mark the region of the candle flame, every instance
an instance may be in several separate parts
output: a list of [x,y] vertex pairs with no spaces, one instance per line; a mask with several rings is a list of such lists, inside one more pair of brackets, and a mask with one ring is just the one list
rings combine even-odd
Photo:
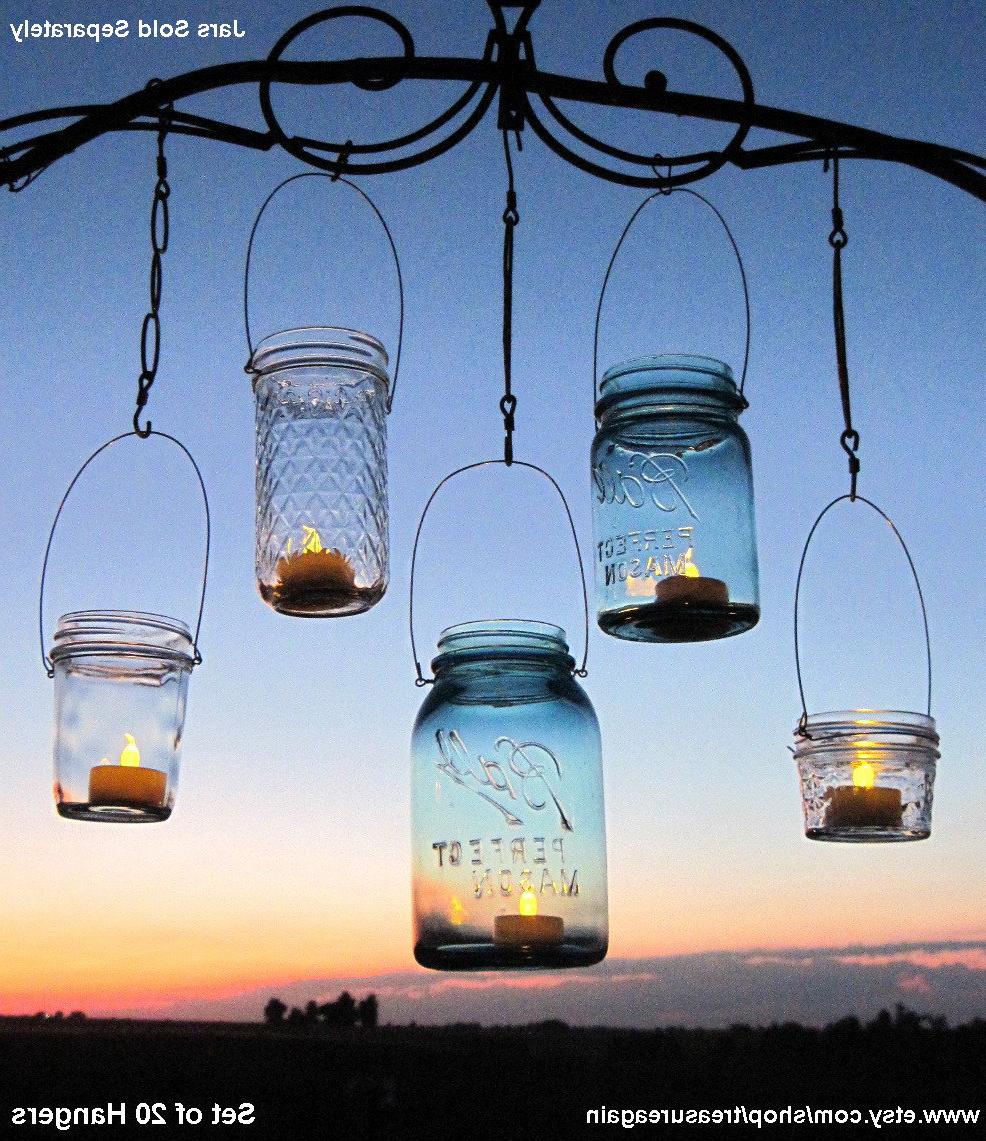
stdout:
[[450,902],[449,911],[450,922],[457,926],[462,925],[466,918],[466,914],[465,909],[462,903],[457,897],[453,897]]
[[[297,553],[301,555],[306,554],[319,554],[323,552],[324,548],[321,538],[316,528],[302,524],[302,543]],[[293,552],[294,541],[293,536],[289,536],[284,547],[284,554],[289,557]]]
[[519,913],[523,916],[536,916],[538,911],[538,901],[537,896],[532,888],[529,886],[524,889],[519,898]]
[[302,553],[306,553],[317,554],[322,552],[324,548],[319,533],[315,528],[304,525],[302,526],[303,536]]
[[139,766],[141,759],[140,752],[136,744],[135,738],[129,733],[124,734],[127,743],[120,754],[119,762],[122,766],[135,767]]
[[868,761],[857,761],[852,766],[852,778],[854,787],[862,789],[869,789],[874,787],[877,770],[876,766],[872,763]]
[[693,561],[694,548],[690,546],[685,553],[684,558],[684,565],[683,572],[684,576],[692,578],[701,577],[699,570]]

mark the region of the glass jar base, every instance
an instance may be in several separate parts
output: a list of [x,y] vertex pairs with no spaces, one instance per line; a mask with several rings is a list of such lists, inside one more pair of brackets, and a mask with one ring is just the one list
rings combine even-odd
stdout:
[[806,829],[805,835],[812,840],[831,842],[872,843],[905,842],[927,839],[930,835],[930,829],[895,829],[876,826],[854,826],[852,827],[823,827]]
[[260,597],[278,613],[289,616],[306,617],[343,617],[365,612],[374,606],[386,593],[386,585],[382,584],[366,588],[357,586],[331,589],[297,588],[259,584]]
[[606,957],[607,946],[597,944],[588,946],[569,942],[564,942],[547,946],[526,945],[507,947],[490,943],[468,943],[431,946],[415,945],[414,952],[417,962],[424,967],[437,970],[456,971],[555,969],[586,967],[602,961]]
[[720,639],[737,635],[752,629],[759,622],[760,606],[742,603],[728,603],[723,606],[697,605],[689,601],[678,602],[656,602],[630,605],[614,610],[600,612],[597,623],[606,634],[626,640],[661,643],[697,642]]
[[83,802],[63,802],[56,805],[57,812],[62,817],[73,820],[104,823],[146,823],[163,822],[170,817],[172,810],[170,806],[156,807],[127,805],[123,804],[113,805],[103,804],[93,805]]

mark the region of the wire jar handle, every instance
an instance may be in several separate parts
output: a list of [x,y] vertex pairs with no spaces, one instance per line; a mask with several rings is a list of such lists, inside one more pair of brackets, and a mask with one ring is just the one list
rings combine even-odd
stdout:
[[455,477],[469,471],[489,466],[519,467],[528,469],[544,477],[556,491],[563,507],[575,547],[582,590],[584,638],[581,664],[572,670],[575,676],[582,678],[587,676],[587,666],[589,627],[589,607],[584,565],[572,514],[565,495],[556,480],[544,469],[527,461],[515,460],[509,465],[505,459],[490,459],[469,464],[454,470],[443,478],[434,489],[426,502],[416,530],[412,553],[409,593],[409,628],[413,660],[417,676],[414,684],[419,687],[434,683],[434,678],[425,678],[419,661],[414,631],[414,587],[417,555],[422,529],[430,507],[442,488]]
[[396,390],[403,342],[405,312],[403,278],[397,249],[390,229],[382,213],[366,192],[354,182],[340,175],[314,171],[308,171],[292,175],[277,185],[270,193],[261,206],[252,225],[247,246],[244,275],[243,296],[244,323],[249,355],[245,371],[251,374],[254,370],[252,364],[254,352],[249,315],[249,283],[252,252],[255,238],[262,216],[274,197],[287,185],[304,178],[325,178],[349,187],[365,201],[380,222],[386,236],[396,269],[399,305],[398,341],[393,374],[387,401],[387,412],[391,411]]
[[799,600],[803,573],[810,543],[823,518],[834,507],[844,501],[863,503],[870,507],[887,523],[903,550],[917,590],[925,638],[927,683],[927,716],[931,717],[932,681],[932,670],[930,636],[927,613],[921,584],[910,552],[902,536],[889,516],[873,502],[859,494],[851,495],[847,493],[832,500],[820,513],[809,531],[800,560],[797,577],[794,604],[794,643],[797,678],[802,708],[802,714],[797,732],[798,736],[809,737],[807,730],[808,713],[803,683],[799,642]]
[[749,406],[744,394],[751,342],[751,310],[747,278],[743,261],[738,246],[724,217],[708,198],[694,189],[680,186],[672,186],[659,189],[646,197],[637,207],[626,224],[616,244],[606,269],[596,311],[593,344],[593,369],[594,403],[598,396],[598,356],[600,324],[603,304],[611,274],[618,255],[635,221],[651,201],[659,197],[667,197],[675,193],[688,194],[702,203],[713,213],[720,223],[728,239],[736,259],[740,275],[744,303],[745,321],[745,335],[743,361],[738,392],[744,409]]
[[[130,431],[111,438],[94,451],[85,461],[73,477],[61,499],[52,524],[45,551],[40,580],[39,603],[39,633],[42,661],[48,678],[54,678],[54,666],[45,649],[44,630],[44,593],[49,559],[57,526],[68,499],[77,482],[93,461],[108,448],[122,440],[132,437],[145,438],[141,432]],[[175,437],[161,431],[150,429],[148,434],[174,443],[188,459],[195,473],[202,494],[206,525],[204,566],[197,618],[193,638],[194,664],[201,664],[203,660],[198,645],[205,601],[208,575],[211,534],[210,512],[206,489],[200,469],[187,447]]]

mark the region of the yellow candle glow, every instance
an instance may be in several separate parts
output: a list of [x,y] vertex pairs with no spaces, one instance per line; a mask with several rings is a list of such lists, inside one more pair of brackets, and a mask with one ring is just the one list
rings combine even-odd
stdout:
[[107,757],[90,770],[88,799],[91,807],[161,808],[165,800],[167,778],[165,773],[155,769],[141,767],[139,749],[133,736],[125,732],[126,743],[121,753],[118,764],[112,764]]
[[879,768],[864,754],[851,768],[852,784],[830,788],[827,795],[828,803],[825,819],[825,826],[831,828],[875,827],[886,828],[900,828],[902,824],[902,803],[900,789],[874,787]]
[[529,885],[519,896],[517,915],[499,915],[494,918],[494,943],[499,946],[526,946],[531,945],[543,947],[560,943],[564,935],[564,924],[561,917],[538,915],[538,897]]

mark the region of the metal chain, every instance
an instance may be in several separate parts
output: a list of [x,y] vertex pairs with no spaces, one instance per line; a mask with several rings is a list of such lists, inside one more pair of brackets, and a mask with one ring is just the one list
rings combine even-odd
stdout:
[[[173,108],[169,104],[159,110],[159,122],[157,154],[157,177],[152,202],[150,222],[150,233],[152,253],[150,275],[150,310],[144,317],[141,334],[140,357],[141,366],[133,423],[134,432],[144,440],[152,434],[152,424],[149,419],[143,429],[139,423],[140,415],[148,402],[150,390],[155,380],[160,359],[161,331],[159,312],[162,289],[162,255],[167,251],[169,238],[169,212],[168,201],[170,194],[167,165],[164,147]],[[159,86],[161,80],[151,80],[147,87]]]
[[[833,317],[838,375],[845,428],[840,436],[840,444],[848,458],[850,478],[850,500],[854,501],[857,496],[857,481],[860,468],[858,453],[860,438],[858,431],[853,427],[845,334],[841,254],[848,242],[848,235],[844,227],[844,220],[839,198],[839,157],[837,149],[831,153],[833,176],[833,204],[831,214],[833,227],[827,239],[833,251]],[[825,158],[824,170],[828,171],[829,157]]]
[[[499,405],[504,425],[504,461],[508,467],[513,463],[513,438],[517,400],[512,391],[512,313],[514,230],[520,219],[517,204],[513,167],[509,141],[508,128],[504,127],[502,134],[508,179],[508,187],[506,195],[506,208],[503,213],[504,233],[503,260],[503,338],[504,392]],[[516,137],[520,149],[520,136],[518,131]]]

